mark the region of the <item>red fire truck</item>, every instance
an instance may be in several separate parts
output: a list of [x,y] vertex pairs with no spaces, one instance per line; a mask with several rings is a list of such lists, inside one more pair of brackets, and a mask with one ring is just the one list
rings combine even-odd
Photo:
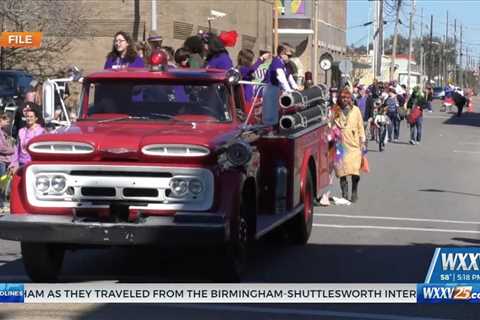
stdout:
[[182,69],[158,68],[154,71],[145,69],[127,69],[96,72],[84,78],[78,123],[32,139],[28,147],[33,162],[17,171],[12,183],[11,214],[0,218],[0,238],[20,241],[24,265],[31,280],[39,282],[55,281],[60,273],[65,250],[94,246],[132,246],[149,244],[176,245],[203,244],[217,247],[223,266],[217,269],[224,279],[238,281],[246,266],[247,250],[253,241],[282,225],[294,243],[306,244],[311,233],[314,201],[328,184],[332,165],[327,138],[327,121],[323,118],[293,130],[270,132],[261,125],[252,124],[251,119],[239,120],[238,111],[244,107],[243,90],[236,70]]

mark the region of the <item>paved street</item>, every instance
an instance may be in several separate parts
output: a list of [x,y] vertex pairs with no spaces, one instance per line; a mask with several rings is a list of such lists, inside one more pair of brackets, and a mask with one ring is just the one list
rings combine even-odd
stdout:
[[[460,118],[439,111],[439,102],[434,104],[435,112],[425,114],[423,139],[421,145],[413,146],[407,143],[409,130],[402,122],[401,143],[387,145],[385,152],[379,153],[376,144],[371,144],[368,156],[372,172],[361,177],[359,202],[350,206],[334,206],[315,209],[314,230],[309,244],[304,247],[275,246],[267,241],[261,242],[250,259],[250,269],[244,282],[301,282],[410,283],[423,282],[435,247],[442,246],[476,246],[480,241],[480,219],[479,215],[480,195],[478,184],[480,177],[480,113],[467,114]],[[477,319],[474,306],[442,306],[351,305],[347,306],[331,305],[193,305],[162,306],[142,305],[142,317],[161,315],[162,319],[246,319],[410,319]],[[214,268],[200,252],[165,252],[159,249],[153,262],[151,249],[111,249],[67,253],[61,281],[70,282],[103,281],[109,282],[207,282],[210,268]],[[80,319],[131,318],[137,316],[134,305],[90,305],[28,305],[21,308],[17,306],[1,306],[0,318],[29,318],[33,311],[40,318],[71,318]],[[0,240],[0,282],[27,282],[17,243]],[[475,98],[476,111],[480,112],[480,99]],[[340,194],[337,180],[334,194]]]

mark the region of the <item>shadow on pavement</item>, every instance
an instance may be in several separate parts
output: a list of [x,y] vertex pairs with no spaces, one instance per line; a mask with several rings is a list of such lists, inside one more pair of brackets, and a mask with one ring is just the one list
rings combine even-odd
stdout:
[[463,195],[476,197],[480,197],[480,194],[469,193],[463,192],[454,191],[437,189],[421,189],[417,191],[429,192],[444,193],[449,193]]
[[479,239],[475,239],[459,237],[454,237],[456,238],[452,238],[452,240],[466,242],[464,243],[476,244],[480,244],[480,240]]
[[480,127],[480,113],[470,113],[464,112],[461,117],[456,117],[458,116],[454,115],[443,122],[444,124],[453,125],[458,125],[471,126]]
[[[309,244],[305,246],[291,246],[284,244],[274,244],[270,241],[261,241],[250,254],[248,272],[244,278],[244,282],[249,283],[263,282],[270,283],[333,283],[337,282],[374,283],[410,283],[423,282],[435,247],[441,246],[436,244],[412,244],[408,246],[370,245],[329,245]],[[60,278],[61,283],[109,280],[128,283],[158,283],[212,282],[211,273],[219,269],[219,264],[212,257],[215,252],[195,249],[178,251],[153,247],[143,248],[121,248],[94,250],[81,250],[67,253]],[[0,282],[24,282],[26,277],[21,258],[0,266]]]

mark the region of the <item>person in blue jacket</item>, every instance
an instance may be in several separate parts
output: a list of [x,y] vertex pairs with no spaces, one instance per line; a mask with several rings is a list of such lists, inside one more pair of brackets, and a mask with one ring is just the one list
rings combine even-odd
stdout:
[[133,67],[144,68],[144,62],[142,58],[136,53],[133,42],[130,36],[126,32],[120,31],[115,34],[111,52],[107,55],[105,64],[103,69],[119,69],[129,67]]

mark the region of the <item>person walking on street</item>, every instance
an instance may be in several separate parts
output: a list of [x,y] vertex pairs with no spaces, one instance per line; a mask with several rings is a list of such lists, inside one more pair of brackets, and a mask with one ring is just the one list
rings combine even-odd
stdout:
[[340,185],[343,198],[348,199],[348,182],[347,177],[351,175],[352,186],[351,201],[355,203],[358,199],[358,186],[360,179],[360,171],[363,153],[365,149],[365,134],[362,116],[359,108],[352,103],[352,96],[349,90],[344,89],[340,93],[338,103],[334,106],[332,114],[333,120],[333,125],[339,128],[341,132],[341,141],[343,156],[341,160],[335,167],[336,176],[340,178]]
[[[10,163],[12,154],[13,154],[15,149],[12,145],[11,141],[11,137],[7,134],[6,129],[9,125],[10,119],[7,114],[2,113],[0,116],[0,176],[4,176],[7,171],[8,166]],[[0,213],[5,213],[7,208],[5,208],[5,204],[6,196],[4,190],[0,191]]]
[[415,145],[420,143],[422,137],[423,115],[423,111],[427,106],[427,101],[423,95],[420,88],[417,86],[414,87],[411,95],[407,103],[407,108],[409,111],[408,120],[410,127],[410,144]]
[[390,123],[387,128],[388,128],[388,140],[390,141],[397,142],[399,138],[400,132],[400,120],[398,116],[399,108],[399,104],[396,96],[396,92],[394,88],[389,88],[388,95],[384,103],[387,109],[387,115],[390,119]]

